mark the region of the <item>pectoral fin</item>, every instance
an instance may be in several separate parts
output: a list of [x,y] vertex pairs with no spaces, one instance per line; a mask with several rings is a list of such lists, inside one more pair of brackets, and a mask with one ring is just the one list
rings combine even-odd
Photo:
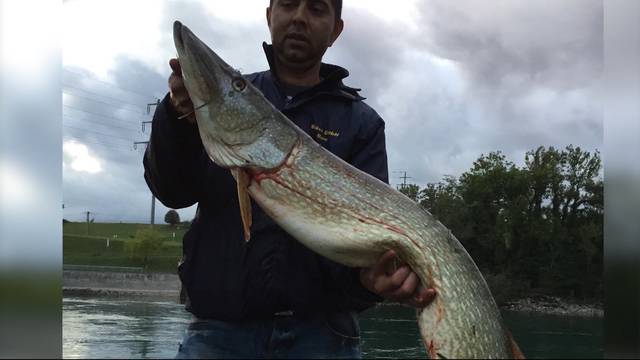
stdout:
[[250,229],[252,221],[252,212],[251,201],[248,192],[248,187],[250,183],[250,178],[246,171],[239,168],[230,169],[237,183],[237,189],[240,211],[244,234],[244,239],[247,243],[250,238]]

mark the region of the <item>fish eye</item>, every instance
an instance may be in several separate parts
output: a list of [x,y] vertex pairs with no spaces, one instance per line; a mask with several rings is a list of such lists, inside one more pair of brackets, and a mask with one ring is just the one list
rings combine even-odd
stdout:
[[239,91],[243,91],[246,87],[246,82],[243,78],[239,77],[232,79],[232,86],[235,90]]

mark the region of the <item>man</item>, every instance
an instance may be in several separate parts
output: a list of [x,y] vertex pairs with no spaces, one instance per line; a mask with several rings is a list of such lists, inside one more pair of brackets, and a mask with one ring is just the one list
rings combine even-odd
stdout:
[[[426,306],[435,295],[434,289],[419,288],[417,276],[406,266],[393,269],[395,254],[391,251],[384,254],[375,266],[365,269],[353,269],[335,263],[308,250],[283,231],[254,203],[252,209],[251,242],[244,244],[235,183],[228,170],[216,166],[204,153],[192,112],[193,106],[185,89],[177,59],[170,59],[169,93],[155,111],[150,142],[144,157],[145,178],[150,188],[160,201],[172,208],[186,207],[198,202],[198,209],[192,225],[183,240],[183,259],[179,267],[179,274],[187,296],[187,308],[194,316],[178,352],[178,357],[233,357],[238,358],[271,357],[360,357],[359,330],[355,314],[386,298],[417,307]],[[344,26],[341,16],[342,0],[271,0],[266,15],[273,46],[263,44],[270,70],[245,76],[281,111],[327,149],[357,167],[384,181],[388,179],[383,121],[376,112],[364,103],[356,90],[341,83],[349,72],[337,66],[321,63],[322,56],[339,36]]]

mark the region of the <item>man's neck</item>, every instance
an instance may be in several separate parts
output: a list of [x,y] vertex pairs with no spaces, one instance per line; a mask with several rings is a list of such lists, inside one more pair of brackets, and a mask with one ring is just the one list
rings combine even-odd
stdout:
[[282,82],[290,85],[307,87],[316,85],[321,81],[320,74],[320,69],[321,63],[319,62],[309,68],[302,69],[289,67],[281,63],[276,59],[275,63],[278,79]]

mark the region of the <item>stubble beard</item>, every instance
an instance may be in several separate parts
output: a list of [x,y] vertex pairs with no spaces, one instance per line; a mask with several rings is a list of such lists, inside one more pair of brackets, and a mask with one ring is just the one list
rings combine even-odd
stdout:
[[277,59],[281,66],[284,66],[292,70],[298,71],[302,72],[308,70],[321,61],[325,51],[319,49],[315,49],[311,47],[308,49],[299,49],[287,48],[283,46],[285,48],[274,47]]

